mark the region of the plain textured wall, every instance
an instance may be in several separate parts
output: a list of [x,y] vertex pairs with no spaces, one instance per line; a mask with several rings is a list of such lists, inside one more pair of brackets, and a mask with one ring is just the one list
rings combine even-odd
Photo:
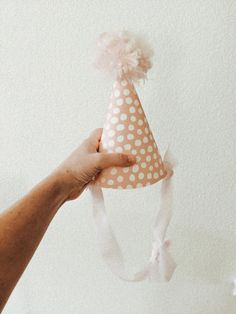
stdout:
[[[175,174],[175,204],[173,217],[168,233],[173,242],[171,249],[178,265],[170,284],[151,284],[147,282],[136,284],[125,283],[115,278],[106,267],[101,259],[97,246],[89,194],[85,192],[79,200],[65,204],[56,216],[33,258],[6,306],[4,313],[37,314],[79,313],[90,314],[198,314],[203,313],[222,314],[236,313],[236,299],[232,295],[232,280],[236,274],[236,213],[235,209],[236,153],[236,87],[236,2],[228,0],[185,0],[165,1],[152,0],[38,1],[15,1],[1,0],[0,5],[0,204],[1,211],[23,195],[52,170],[84,139],[93,128],[102,126],[112,82],[92,67],[96,37],[102,32],[126,29],[146,36],[155,52],[154,64],[145,87],[137,87],[145,111],[161,152],[170,144],[179,164]],[[136,191],[104,191],[111,220],[129,263],[130,270],[146,261],[150,252],[151,230],[150,225],[159,201],[159,184]]]

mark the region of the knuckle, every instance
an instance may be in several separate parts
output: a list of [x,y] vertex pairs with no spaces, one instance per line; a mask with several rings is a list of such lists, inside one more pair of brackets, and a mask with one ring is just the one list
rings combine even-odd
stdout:
[[96,132],[98,133],[102,131],[102,128],[97,128],[93,131]]
[[124,154],[120,153],[119,154],[119,159],[121,162],[125,162],[125,164],[128,160],[128,156]]
[[94,129],[90,134],[90,138],[91,137],[97,136],[96,137],[100,135],[102,131],[102,128],[98,128]]

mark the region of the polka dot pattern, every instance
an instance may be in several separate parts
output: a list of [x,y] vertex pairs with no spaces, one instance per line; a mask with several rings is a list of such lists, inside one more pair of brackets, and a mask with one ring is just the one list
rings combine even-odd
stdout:
[[166,176],[166,171],[145,115],[137,94],[132,83],[124,79],[116,81],[113,87],[113,92],[110,99],[99,150],[101,152],[107,152],[133,154],[136,158],[136,164],[129,167],[113,167],[105,169],[99,174],[95,183],[97,185],[105,188],[124,189],[130,189],[144,187],[157,182]]

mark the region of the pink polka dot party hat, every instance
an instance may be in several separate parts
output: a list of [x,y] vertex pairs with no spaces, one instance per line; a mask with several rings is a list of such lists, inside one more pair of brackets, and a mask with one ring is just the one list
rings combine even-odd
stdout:
[[[128,281],[141,281],[147,279],[159,281],[169,281],[176,267],[175,263],[169,251],[170,241],[165,239],[167,228],[171,218],[172,194],[171,178],[173,173],[174,162],[169,151],[167,151],[163,160],[160,154],[152,132],[141,103],[135,88],[135,83],[146,79],[147,72],[151,67],[151,60],[152,52],[142,41],[126,32],[100,34],[98,41],[98,54],[96,62],[96,67],[110,73],[114,80],[100,143],[99,152],[115,153],[126,153],[136,156],[136,163],[129,167],[112,167],[103,170],[89,186],[92,196],[95,222],[97,227],[99,243],[103,258],[113,273],[121,279]],[[153,240],[150,257],[146,266],[140,271],[132,275],[128,274],[125,269],[122,253],[108,220],[106,212],[102,188],[119,189],[132,189],[144,187],[151,185],[162,180],[160,208],[155,219],[153,229]]]

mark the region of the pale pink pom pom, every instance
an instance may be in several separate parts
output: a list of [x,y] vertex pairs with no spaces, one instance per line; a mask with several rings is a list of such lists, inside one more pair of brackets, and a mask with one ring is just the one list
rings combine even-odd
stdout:
[[124,76],[128,79],[135,81],[146,78],[146,73],[151,67],[151,63],[150,59],[152,55],[152,51],[148,48],[139,40],[131,36],[126,32],[120,32],[116,33],[105,33],[101,34],[98,40],[97,47],[98,45],[98,53],[97,58],[95,64],[97,68],[104,70],[110,73],[115,76],[121,77]]

